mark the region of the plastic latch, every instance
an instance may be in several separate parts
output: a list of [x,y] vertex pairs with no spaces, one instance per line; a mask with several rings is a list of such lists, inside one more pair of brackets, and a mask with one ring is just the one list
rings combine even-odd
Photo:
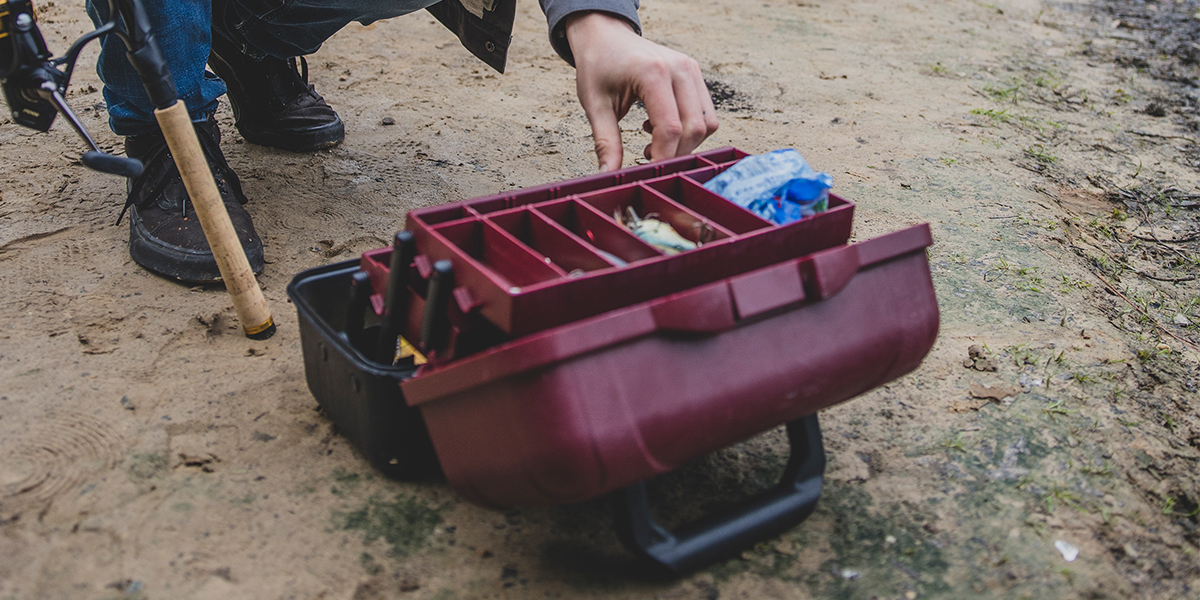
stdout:
[[787,305],[805,300],[806,295],[796,261],[788,261],[732,278],[727,283],[736,306],[738,316],[743,319],[749,318]]
[[710,285],[671,296],[651,306],[651,310],[655,323],[659,330],[703,333],[714,333],[730,329],[736,324],[733,306],[729,291],[725,285]]
[[860,267],[859,254],[856,246],[843,246],[813,254],[811,259],[802,264],[801,269],[804,273],[810,294],[822,300],[832,297],[842,290],[857,273]]
[[868,267],[905,254],[923,249],[933,244],[930,226],[926,223],[900,230],[880,237],[865,241],[857,245],[860,267]]

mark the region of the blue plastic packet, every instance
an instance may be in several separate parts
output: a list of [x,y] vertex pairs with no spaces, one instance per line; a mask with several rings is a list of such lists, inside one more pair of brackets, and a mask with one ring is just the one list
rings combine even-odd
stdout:
[[832,176],[827,173],[814,171],[796,150],[784,149],[764,154],[746,157],[730,168],[704,184],[705,188],[748,210],[769,221],[779,224],[787,224],[824,211],[828,204],[828,191],[832,186]]

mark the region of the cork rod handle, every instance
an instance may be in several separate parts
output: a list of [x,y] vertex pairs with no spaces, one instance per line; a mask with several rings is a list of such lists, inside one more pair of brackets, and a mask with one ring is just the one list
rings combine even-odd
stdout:
[[222,277],[246,336],[252,339],[266,339],[275,332],[275,325],[269,308],[255,278],[228,214],[223,204],[207,160],[200,145],[186,107],[182,101],[177,101],[174,105],[154,112],[182,178]]

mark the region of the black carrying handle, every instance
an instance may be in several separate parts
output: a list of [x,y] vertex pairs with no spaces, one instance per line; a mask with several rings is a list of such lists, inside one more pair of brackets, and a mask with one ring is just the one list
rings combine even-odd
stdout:
[[808,518],[814,510],[822,490],[825,456],[817,415],[813,414],[788,423],[787,432],[791,448],[790,457],[780,482],[774,487],[723,512],[709,516],[671,532],[656,523],[651,515],[644,483],[636,484],[614,493],[614,503],[617,534],[628,549],[673,575],[681,575],[733,555],[761,541],[778,535]]

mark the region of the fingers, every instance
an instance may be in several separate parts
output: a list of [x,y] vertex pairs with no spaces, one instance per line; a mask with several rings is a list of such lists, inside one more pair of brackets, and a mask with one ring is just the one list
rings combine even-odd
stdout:
[[[653,134],[653,126],[648,119],[643,122],[642,129],[645,133],[649,134]],[[643,156],[646,160],[650,160],[650,153],[651,149],[650,145],[646,145],[643,150]]]
[[666,72],[645,76],[640,92],[649,118],[642,128],[652,135],[652,141],[646,150],[646,158],[653,160],[660,160],[690,153],[714,132],[719,125],[711,98],[699,67],[693,59],[675,52],[664,67]]
[[648,118],[652,140],[647,151],[651,160],[660,160],[676,156],[678,147],[683,133],[683,127],[674,89],[672,68],[665,61],[654,63],[642,73],[637,94],[642,99]]
[[698,64],[690,58],[686,58],[682,67],[674,71],[673,85],[681,123],[681,136],[675,155],[689,154],[714,132],[718,126],[714,107]]
[[599,166],[603,172],[621,167],[622,155],[620,121],[636,98],[643,102],[648,118],[643,127],[652,136],[645,153],[650,160],[661,160],[692,152],[718,127],[715,111],[698,64],[688,56],[641,38],[628,22],[605,13],[583,11],[569,19],[566,28],[567,37],[575,58],[578,96],[591,124]]
[[691,81],[694,87],[696,96],[700,102],[700,120],[692,132],[696,142],[688,151],[694,150],[714,133],[721,124],[716,117],[716,109],[713,105],[713,96],[708,93],[708,84],[704,82],[704,75],[700,70],[700,65],[697,65],[695,60],[691,60],[694,70]]
[[627,112],[633,99],[607,89],[603,80],[592,76],[593,69],[582,64],[577,67],[577,94],[591,127],[599,171],[603,172],[620,169],[623,158],[623,149],[619,121]]
[[592,128],[594,146],[600,172],[615,170],[621,168],[623,157],[623,149],[618,118],[615,111],[600,109],[594,111],[585,109]]

